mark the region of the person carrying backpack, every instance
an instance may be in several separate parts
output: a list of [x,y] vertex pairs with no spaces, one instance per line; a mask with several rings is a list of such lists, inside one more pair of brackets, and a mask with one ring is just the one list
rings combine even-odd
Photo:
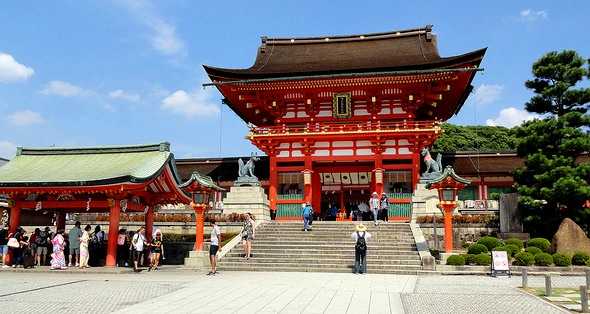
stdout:
[[48,253],[48,249],[50,236],[50,227],[45,227],[43,231],[40,231],[39,235],[35,238],[36,250],[36,264],[39,266],[45,266],[46,262],[46,257]]
[[367,240],[371,238],[371,234],[365,230],[368,228],[362,224],[358,224],[355,231],[351,236],[354,241],[355,239],[355,263],[353,269],[354,274],[360,273],[361,274],[366,273],[366,260],[367,244]]

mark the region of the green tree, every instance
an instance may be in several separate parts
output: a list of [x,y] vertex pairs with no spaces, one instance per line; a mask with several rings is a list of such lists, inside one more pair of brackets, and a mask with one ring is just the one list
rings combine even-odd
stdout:
[[442,125],[443,132],[433,146],[433,151],[438,152],[475,151],[487,152],[508,151],[516,151],[516,139],[512,130],[504,127],[478,126],[460,126],[446,123]]
[[520,197],[519,202],[528,232],[550,237],[564,217],[570,217],[589,233],[590,229],[590,209],[584,207],[584,203],[590,199],[590,162],[580,163],[579,155],[590,152],[590,117],[586,114],[590,100],[590,88],[579,87],[590,73],[585,67],[585,60],[574,51],[567,50],[560,52],[550,52],[534,63],[532,69],[534,79],[525,82],[525,86],[532,90],[535,94],[525,106],[527,111],[542,114],[543,118],[526,122],[515,130],[517,140],[517,154],[525,159],[525,165],[513,173]]

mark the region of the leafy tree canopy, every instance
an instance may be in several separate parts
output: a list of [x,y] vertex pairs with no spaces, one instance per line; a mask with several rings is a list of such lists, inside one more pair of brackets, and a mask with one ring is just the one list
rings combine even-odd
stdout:
[[561,52],[550,52],[533,64],[532,70],[534,79],[525,82],[525,86],[531,89],[535,94],[525,106],[528,111],[542,114],[546,118],[529,121],[514,130],[517,140],[517,149],[518,155],[525,158],[525,165],[513,174],[520,197],[520,203],[527,231],[550,237],[564,217],[570,217],[589,233],[590,229],[590,209],[585,207],[585,202],[590,199],[590,163],[580,163],[577,157],[590,151],[590,116],[586,114],[590,100],[590,89],[582,87],[585,78],[590,74],[590,70],[585,67],[586,61],[574,51],[566,50]]
[[516,138],[513,130],[503,127],[481,126],[461,126],[446,123],[442,125],[443,132],[433,146],[433,151],[438,152],[475,151],[485,152],[512,151],[516,151]]

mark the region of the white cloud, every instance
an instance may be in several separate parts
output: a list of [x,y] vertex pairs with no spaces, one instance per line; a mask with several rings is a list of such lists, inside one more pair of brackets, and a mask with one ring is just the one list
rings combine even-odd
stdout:
[[0,157],[5,158],[11,158],[15,156],[16,150],[16,145],[13,143],[8,141],[0,140]]
[[492,84],[482,84],[475,89],[475,100],[476,104],[481,105],[489,104],[497,101],[500,97],[504,88],[502,85]]
[[524,110],[520,110],[514,107],[509,107],[501,110],[497,117],[493,119],[487,119],[485,123],[489,126],[502,126],[511,128],[512,127],[519,125],[524,122],[538,117],[538,115],[530,113]]
[[113,99],[124,100],[124,101],[133,102],[138,102],[141,98],[139,94],[125,91],[120,89],[109,92],[108,96]]
[[25,110],[21,111],[18,111],[7,115],[6,120],[14,125],[19,126],[26,126],[40,123],[44,122],[43,116],[37,112],[29,110]]
[[212,99],[212,94],[204,90],[199,90],[189,93],[183,90],[179,90],[165,97],[162,102],[161,107],[163,110],[167,110],[173,113],[183,115],[188,118],[196,117],[209,116],[215,115],[219,112],[219,108]]
[[525,9],[520,12],[520,20],[523,22],[534,22],[538,20],[544,20],[548,18],[548,15],[546,11],[542,10],[534,11],[536,10],[529,9]]
[[12,82],[23,81],[29,79],[34,73],[33,69],[22,64],[16,61],[11,55],[4,53],[0,52],[0,83],[7,83]]
[[162,54],[170,56],[181,56],[186,54],[184,41],[177,35],[175,26],[164,19],[154,8],[152,4],[149,0],[118,0],[117,2],[127,8],[137,19],[141,24],[150,29],[150,35],[149,35],[152,47],[157,51]]
[[54,80],[47,83],[41,93],[47,95],[55,95],[65,97],[83,96],[91,93],[91,92],[73,84],[63,81],[58,80]]

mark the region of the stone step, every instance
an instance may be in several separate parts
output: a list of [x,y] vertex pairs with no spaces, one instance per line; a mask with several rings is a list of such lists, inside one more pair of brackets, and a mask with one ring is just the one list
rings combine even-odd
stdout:
[[[347,263],[331,263],[308,265],[303,265],[296,263],[267,264],[259,264],[249,261],[241,261],[239,262],[220,262],[218,266],[222,269],[235,267],[239,268],[243,267],[252,269],[261,268],[267,268],[271,269],[275,268],[284,267],[310,269],[324,269],[330,271],[340,269],[348,269],[352,270],[354,260]],[[397,270],[421,270],[421,266],[413,265],[395,265],[375,264],[367,263],[367,270],[382,270],[386,269]]]
[[[352,265],[350,268],[334,269],[322,269],[307,267],[258,267],[236,266],[229,267],[218,267],[218,271],[249,271],[272,272],[307,272],[330,273],[352,273]],[[401,275],[416,275],[420,273],[420,270],[409,270],[401,269],[403,270],[393,269],[378,269],[376,270],[369,267],[367,268],[368,273],[390,274]]]
[[[325,242],[333,242],[337,240],[344,242],[355,242],[350,236],[346,237],[342,237],[316,236],[271,236],[269,235],[261,236],[257,234],[255,237],[254,241],[275,241],[279,242],[286,241],[303,241],[310,242],[308,241]],[[412,239],[404,239],[385,237],[376,237],[376,236],[366,240],[367,242],[382,243],[386,243],[413,244],[415,241]]]
[[[354,248],[344,249],[306,249],[296,248],[290,249],[262,248],[254,247],[251,254],[268,254],[291,255],[299,255],[303,254],[316,255],[326,254],[331,255],[354,255]],[[401,250],[375,249],[370,251],[370,255],[389,256],[419,256],[418,252],[414,250]],[[227,253],[226,256],[232,256],[230,255],[240,256],[244,253],[243,248],[234,249]]]
[[[282,245],[286,244],[295,245],[303,245],[314,244],[319,245],[350,246],[355,246],[355,240],[330,240],[320,241],[316,240],[294,239],[284,239],[280,241],[267,239],[255,239],[253,242],[253,246],[258,245]],[[411,246],[415,246],[414,242],[403,243],[403,242],[400,243],[392,241],[378,241],[372,239],[366,242],[369,247],[383,245],[398,247]]]
[[[256,257],[246,261],[242,258],[238,257],[233,257],[231,258],[225,258],[219,261],[220,266],[221,265],[234,262],[247,262],[261,264],[277,264],[295,263],[304,265],[327,264],[351,264],[355,257],[341,258],[292,258],[292,259],[277,257]],[[394,260],[376,259],[367,257],[367,261],[374,265],[421,265],[421,261],[416,259],[412,260],[406,260],[398,259]]]
[[[322,259],[343,259],[347,260],[354,259],[354,253],[350,254],[271,254],[253,253],[253,255],[256,260],[260,259],[273,258],[289,259],[293,259],[293,260],[302,258],[315,259],[317,260]],[[419,255],[379,255],[371,254],[366,258],[369,260],[373,260],[396,261],[400,260],[407,261],[415,261],[420,262]],[[224,256],[221,260],[225,261],[228,260],[238,259],[243,260],[243,253],[238,254],[236,253],[234,254],[228,254]]]

